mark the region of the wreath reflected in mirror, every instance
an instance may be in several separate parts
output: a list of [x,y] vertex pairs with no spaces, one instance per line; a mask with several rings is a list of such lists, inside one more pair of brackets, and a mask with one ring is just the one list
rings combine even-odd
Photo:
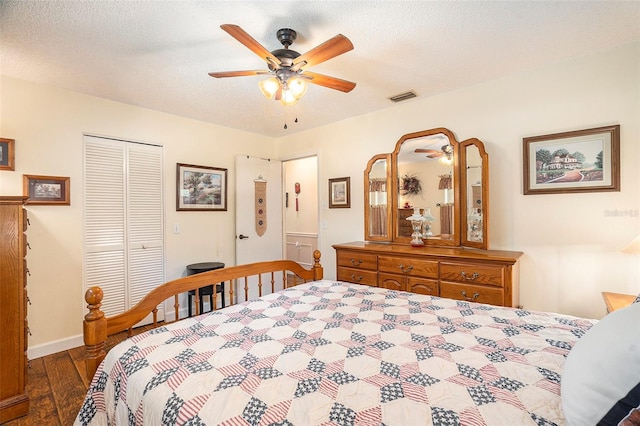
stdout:
[[402,177],[402,184],[401,188],[402,192],[402,195],[416,195],[421,193],[422,189],[421,181],[414,175],[409,175],[407,174]]

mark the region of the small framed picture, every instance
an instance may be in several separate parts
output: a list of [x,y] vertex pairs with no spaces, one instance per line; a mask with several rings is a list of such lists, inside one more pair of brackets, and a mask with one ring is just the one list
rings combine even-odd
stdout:
[[539,194],[614,191],[620,191],[620,125],[609,126],[547,135],[523,138],[523,195]]
[[15,170],[15,140],[13,139],[0,138],[0,170]]
[[342,177],[340,178],[329,179],[329,208],[350,208],[350,177]]
[[176,200],[176,211],[227,211],[227,169],[221,168],[202,166],[177,163],[176,185],[177,189]]
[[23,195],[30,197],[25,204],[34,205],[70,205],[70,177],[65,177],[30,175],[23,175]]

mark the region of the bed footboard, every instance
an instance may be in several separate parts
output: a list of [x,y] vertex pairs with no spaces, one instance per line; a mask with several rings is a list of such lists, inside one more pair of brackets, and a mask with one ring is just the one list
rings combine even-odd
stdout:
[[[314,253],[314,264],[310,269],[306,269],[296,262],[288,260],[281,260],[234,266],[210,271],[177,279],[161,285],[149,293],[134,307],[120,314],[107,318],[100,309],[104,294],[100,287],[90,287],[85,294],[85,299],[89,312],[85,315],[83,323],[83,335],[85,347],[86,374],[90,380],[106,355],[106,341],[108,336],[127,330],[130,336],[132,328],[151,313],[153,314],[153,327],[158,326],[157,315],[157,306],[169,298],[174,297],[175,319],[179,320],[179,307],[178,298],[179,294],[209,286],[213,283],[229,282],[229,305],[234,304],[234,282],[239,289],[237,293],[244,292],[244,301],[249,300],[249,286],[257,288],[259,297],[263,295],[263,275],[267,275],[267,283],[271,288],[271,292],[275,291],[275,272],[282,272],[282,287],[287,288],[302,282],[319,280],[323,278],[323,269],[320,263],[321,254],[317,249]],[[199,291],[195,291],[195,299],[196,314],[199,314]],[[215,310],[217,306],[217,293],[213,291],[211,307]],[[249,277],[257,277],[257,283],[252,281]],[[241,294],[237,294],[238,301],[242,301]]]

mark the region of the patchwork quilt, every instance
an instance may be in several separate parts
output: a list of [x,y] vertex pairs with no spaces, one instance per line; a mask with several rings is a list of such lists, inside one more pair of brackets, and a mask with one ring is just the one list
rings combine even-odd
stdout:
[[304,284],[251,301],[181,321],[135,336],[112,349],[97,371],[74,424],[79,425],[407,425],[561,425],[565,423],[560,402],[560,377],[565,358],[576,341],[593,325],[594,321],[566,316],[466,302],[325,280]]

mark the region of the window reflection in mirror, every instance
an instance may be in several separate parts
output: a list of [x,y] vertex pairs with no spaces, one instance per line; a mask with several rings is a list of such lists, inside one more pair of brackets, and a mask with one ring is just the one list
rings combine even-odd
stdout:
[[372,165],[369,173],[368,204],[369,213],[368,218],[368,225],[369,235],[375,237],[386,237],[390,234],[387,225],[388,221],[387,214],[388,190],[387,185],[387,169],[388,165],[386,159],[378,159]]
[[428,238],[448,240],[453,239],[454,221],[454,215],[453,148],[450,144],[447,136],[441,133],[404,141],[397,157],[397,170],[399,190],[398,197],[398,237],[410,237],[412,232],[411,224],[405,219],[413,213],[413,208],[419,208],[422,216],[433,216],[433,221],[429,223],[431,234]]

